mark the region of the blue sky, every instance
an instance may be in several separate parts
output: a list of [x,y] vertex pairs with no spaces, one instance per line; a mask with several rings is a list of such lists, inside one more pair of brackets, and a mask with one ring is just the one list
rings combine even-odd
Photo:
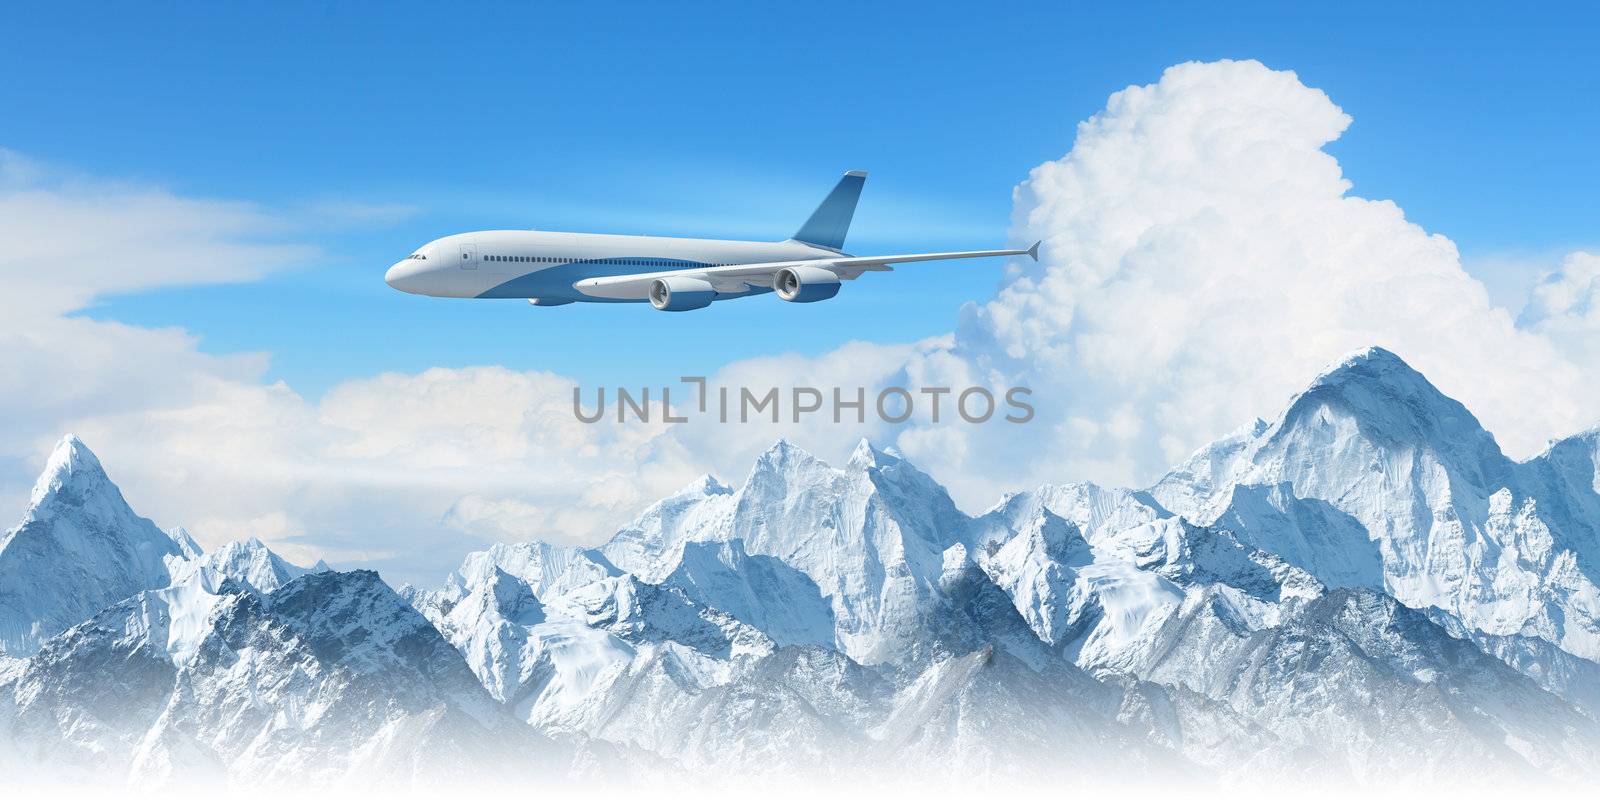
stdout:
[[[48,4],[10,9],[8,46],[0,54],[0,145],[53,165],[167,187],[178,193],[251,201],[300,221],[283,236],[321,249],[302,268],[248,284],[161,290],[103,299],[90,316],[194,331],[208,352],[270,351],[271,373],[311,398],[346,378],[439,365],[502,364],[598,381],[661,382],[748,356],[788,350],[820,354],[851,338],[901,342],[949,331],[961,302],[988,297],[1001,278],[998,264],[936,264],[857,282],[832,303],[798,308],[756,299],[697,314],[662,315],[637,307],[530,308],[516,302],[453,302],[398,295],[380,282],[384,268],[423,240],[465,229],[519,227],[760,238],[787,236],[845,168],[873,173],[848,246],[859,253],[1000,245],[1007,235],[1011,188],[1035,165],[1067,151],[1076,125],[1126,84],[1152,82],[1167,65],[1193,59],[1257,58],[1328,92],[1356,121],[1332,149],[1361,196],[1397,199],[1415,222],[1452,237],[1488,284],[1511,295],[1529,280],[1528,261],[1594,242],[1600,162],[1592,153],[1600,80],[1595,11],[1578,7],[1331,4],[1288,13],[1271,4],[1083,4],[1055,2],[974,8],[928,4],[506,4],[470,8],[325,2],[298,6]],[[366,208],[366,220],[335,211]]]

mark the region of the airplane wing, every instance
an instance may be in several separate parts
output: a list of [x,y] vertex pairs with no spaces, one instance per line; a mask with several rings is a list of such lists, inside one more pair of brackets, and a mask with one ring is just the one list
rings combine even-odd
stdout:
[[843,280],[853,280],[866,272],[879,271],[892,271],[892,264],[927,261],[1027,255],[1037,261],[1039,242],[1026,249],[949,252],[863,257],[843,257],[692,268],[587,279],[576,282],[573,286],[583,294],[599,298],[637,300],[646,300],[655,281],[662,278],[685,277],[708,281],[718,292],[743,293],[754,287],[770,287],[777,272],[788,267],[813,267],[828,270]]

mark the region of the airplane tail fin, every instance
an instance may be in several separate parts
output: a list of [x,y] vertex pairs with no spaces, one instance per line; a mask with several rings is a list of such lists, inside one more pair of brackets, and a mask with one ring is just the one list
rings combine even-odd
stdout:
[[837,250],[842,249],[866,176],[866,171],[853,170],[846,173],[800,229],[792,238],[797,241]]

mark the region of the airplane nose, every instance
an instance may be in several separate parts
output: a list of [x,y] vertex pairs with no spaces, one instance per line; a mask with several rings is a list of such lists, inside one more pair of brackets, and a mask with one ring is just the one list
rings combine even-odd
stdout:
[[417,262],[408,259],[396,263],[387,270],[384,277],[385,283],[395,289],[405,292],[414,293],[414,288],[410,279],[414,277],[418,271]]

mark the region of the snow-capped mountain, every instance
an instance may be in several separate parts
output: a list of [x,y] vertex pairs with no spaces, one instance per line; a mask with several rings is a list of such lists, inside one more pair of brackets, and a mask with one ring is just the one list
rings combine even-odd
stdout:
[[57,770],[80,770],[88,777],[123,771],[134,783],[159,785],[201,778],[273,783],[362,781],[407,784],[474,775],[485,762],[536,763],[551,752],[550,744],[503,712],[467,668],[458,651],[372,572],[309,573],[268,594],[256,594],[230,578],[212,589],[201,574],[181,585],[137,594],[48,642],[7,685],[8,702],[0,706],[0,727],[10,739],[28,743]]
[[[1509,462],[1471,416],[1389,353],[1373,349],[1354,356],[1319,378],[1274,424],[1256,423],[1207,448],[1147,492],[1068,483],[1017,493],[975,518],[961,513],[938,484],[897,455],[863,444],[837,469],[782,441],[762,456],[736,489],[706,477],[657,504],[598,549],[566,551],[561,558],[598,576],[611,568],[670,591],[657,600],[723,612],[771,641],[735,651],[676,630],[642,647],[618,638],[590,641],[581,678],[566,682],[554,666],[523,664],[522,703],[542,708],[545,693],[561,693],[563,714],[524,714],[532,723],[576,730],[693,764],[709,763],[710,753],[686,751],[676,728],[628,711],[636,704],[691,708],[704,721],[706,693],[732,686],[778,707],[795,687],[775,679],[802,651],[846,658],[834,681],[851,701],[824,721],[793,714],[795,730],[831,729],[851,753],[874,752],[928,691],[973,664],[1012,665],[1063,684],[1085,680],[1112,696],[1093,703],[1083,691],[1071,714],[1095,730],[1104,755],[1136,757],[1109,744],[1123,735],[1231,776],[1237,770],[1300,771],[1311,753],[1319,769],[1366,781],[1401,775],[1539,772],[1582,776],[1595,745],[1593,669],[1580,637],[1538,637],[1539,628],[1489,626],[1484,608],[1505,608],[1521,577],[1494,587],[1494,575],[1538,572],[1554,585],[1545,595],[1582,619],[1586,590],[1561,571],[1561,556],[1476,564],[1487,580],[1460,590],[1477,604],[1417,595],[1393,577],[1448,568],[1433,550],[1385,546],[1384,537],[1430,535],[1431,520],[1452,518],[1399,498],[1431,497],[1482,523],[1453,527],[1529,547],[1545,518],[1514,520],[1502,498],[1539,474],[1546,505],[1564,501],[1569,515],[1592,520],[1594,437],[1563,443],[1526,465]],[[572,638],[554,628],[580,620],[588,632],[607,628],[563,599],[564,590],[542,594],[544,617],[522,629],[525,655]],[[970,752],[958,732],[982,718],[974,706],[940,724],[938,740],[919,740],[927,753]],[[745,727],[716,739],[716,750],[733,761],[746,739],[772,733]],[[1587,566],[1592,560],[1574,545],[1567,559]],[[469,655],[480,676],[494,671]],[[450,637],[470,653],[471,637]],[[538,579],[553,581],[544,558]]]
[[90,617],[102,609],[140,591],[166,586],[171,580],[171,566],[199,550],[181,529],[173,537],[132,511],[93,453],[77,437],[68,435],[56,446],[32,491],[30,503],[20,523],[0,536],[0,654],[16,658],[33,654],[45,640]]
[[[691,543],[740,542],[726,554],[766,573],[742,570],[737,581],[774,581],[777,585],[732,590],[743,595],[736,603],[765,618],[794,613],[790,599],[775,592],[793,589],[808,598],[814,588],[827,602],[833,629],[829,643],[862,664],[920,658],[928,643],[926,635],[950,548],[965,544],[971,520],[958,510],[944,488],[900,458],[861,442],[844,468],[835,468],[782,440],[761,456],[741,488],[732,492],[711,479],[702,479],[647,511],[599,550],[611,563],[648,581],[665,581],[676,572],[677,583],[695,583],[694,574],[714,571],[706,561],[718,558],[699,548],[684,556]],[[811,630],[803,635],[817,639],[815,611],[812,618],[793,622]]]
[[243,586],[259,593],[270,593],[299,577],[314,572],[326,572],[330,569],[323,563],[308,569],[291,564],[273,552],[259,539],[252,537],[246,540],[229,542],[210,553],[201,553],[197,545],[191,544],[192,554],[174,568],[174,583],[182,583],[195,573],[204,573],[209,585],[220,585],[225,578],[232,578]]
[[1222,447],[1201,452],[1150,490],[1162,505],[1201,524],[1227,528],[1243,541],[1278,554],[1332,586],[1358,586],[1383,590],[1410,607],[1439,609],[1459,619],[1467,629],[1491,635],[1537,637],[1588,660],[1600,659],[1600,504],[1595,481],[1595,433],[1572,438],[1524,464],[1510,461],[1464,406],[1446,397],[1391,352],[1373,348],[1354,355],[1318,378],[1276,421]]
[[180,528],[164,533],[130,509],[91,451],[70,435],[53,452],[22,523],[0,544],[0,600],[11,658],[0,673],[0,771],[14,779],[59,779],[156,785],[220,782],[328,783],[352,781],[406,785],[488,775],[514,778],[566,767],[568,752],[516,719],[484,689],[459,652],[428,621],[372,572],[299,568],[253,538],[206,553]]
[[1317,778],[1376,783],[1544,778],[1588,782],[1600,779],[1600,672],[1595,571],[1600,568],[1600,434],[1576,435],[1526,463],[1507,459],[1469,413],[1388,352],[1358,352],[1321,376],[1273,422],[1255,422],[1202,450],[1146,491],[1060,483],[1011,494],[976,517],[962,512],[938,483],[895,452],[862,443],[843,466],[831,466],[786,441],[772,446],[736,486],[699,478],[594,548],[508,543],[469,555],[440,589],[390,591],[374,573],[295,568],[252,539],[203,553],[180,529],[166,535],[131,513],[82,444],[68,438],[0,558],[12,557],[9,543],[22,533],[102,555],[79,565],[0,573],[0,594],[46,598],[0,605],[34,644],[0,674],[0,753],[30,753],[64,767],[117,763],[119,779],[154,784],[192,780],[414,781],[569,774],[918,776],[938,782],[1138,776],[1239,783]]

